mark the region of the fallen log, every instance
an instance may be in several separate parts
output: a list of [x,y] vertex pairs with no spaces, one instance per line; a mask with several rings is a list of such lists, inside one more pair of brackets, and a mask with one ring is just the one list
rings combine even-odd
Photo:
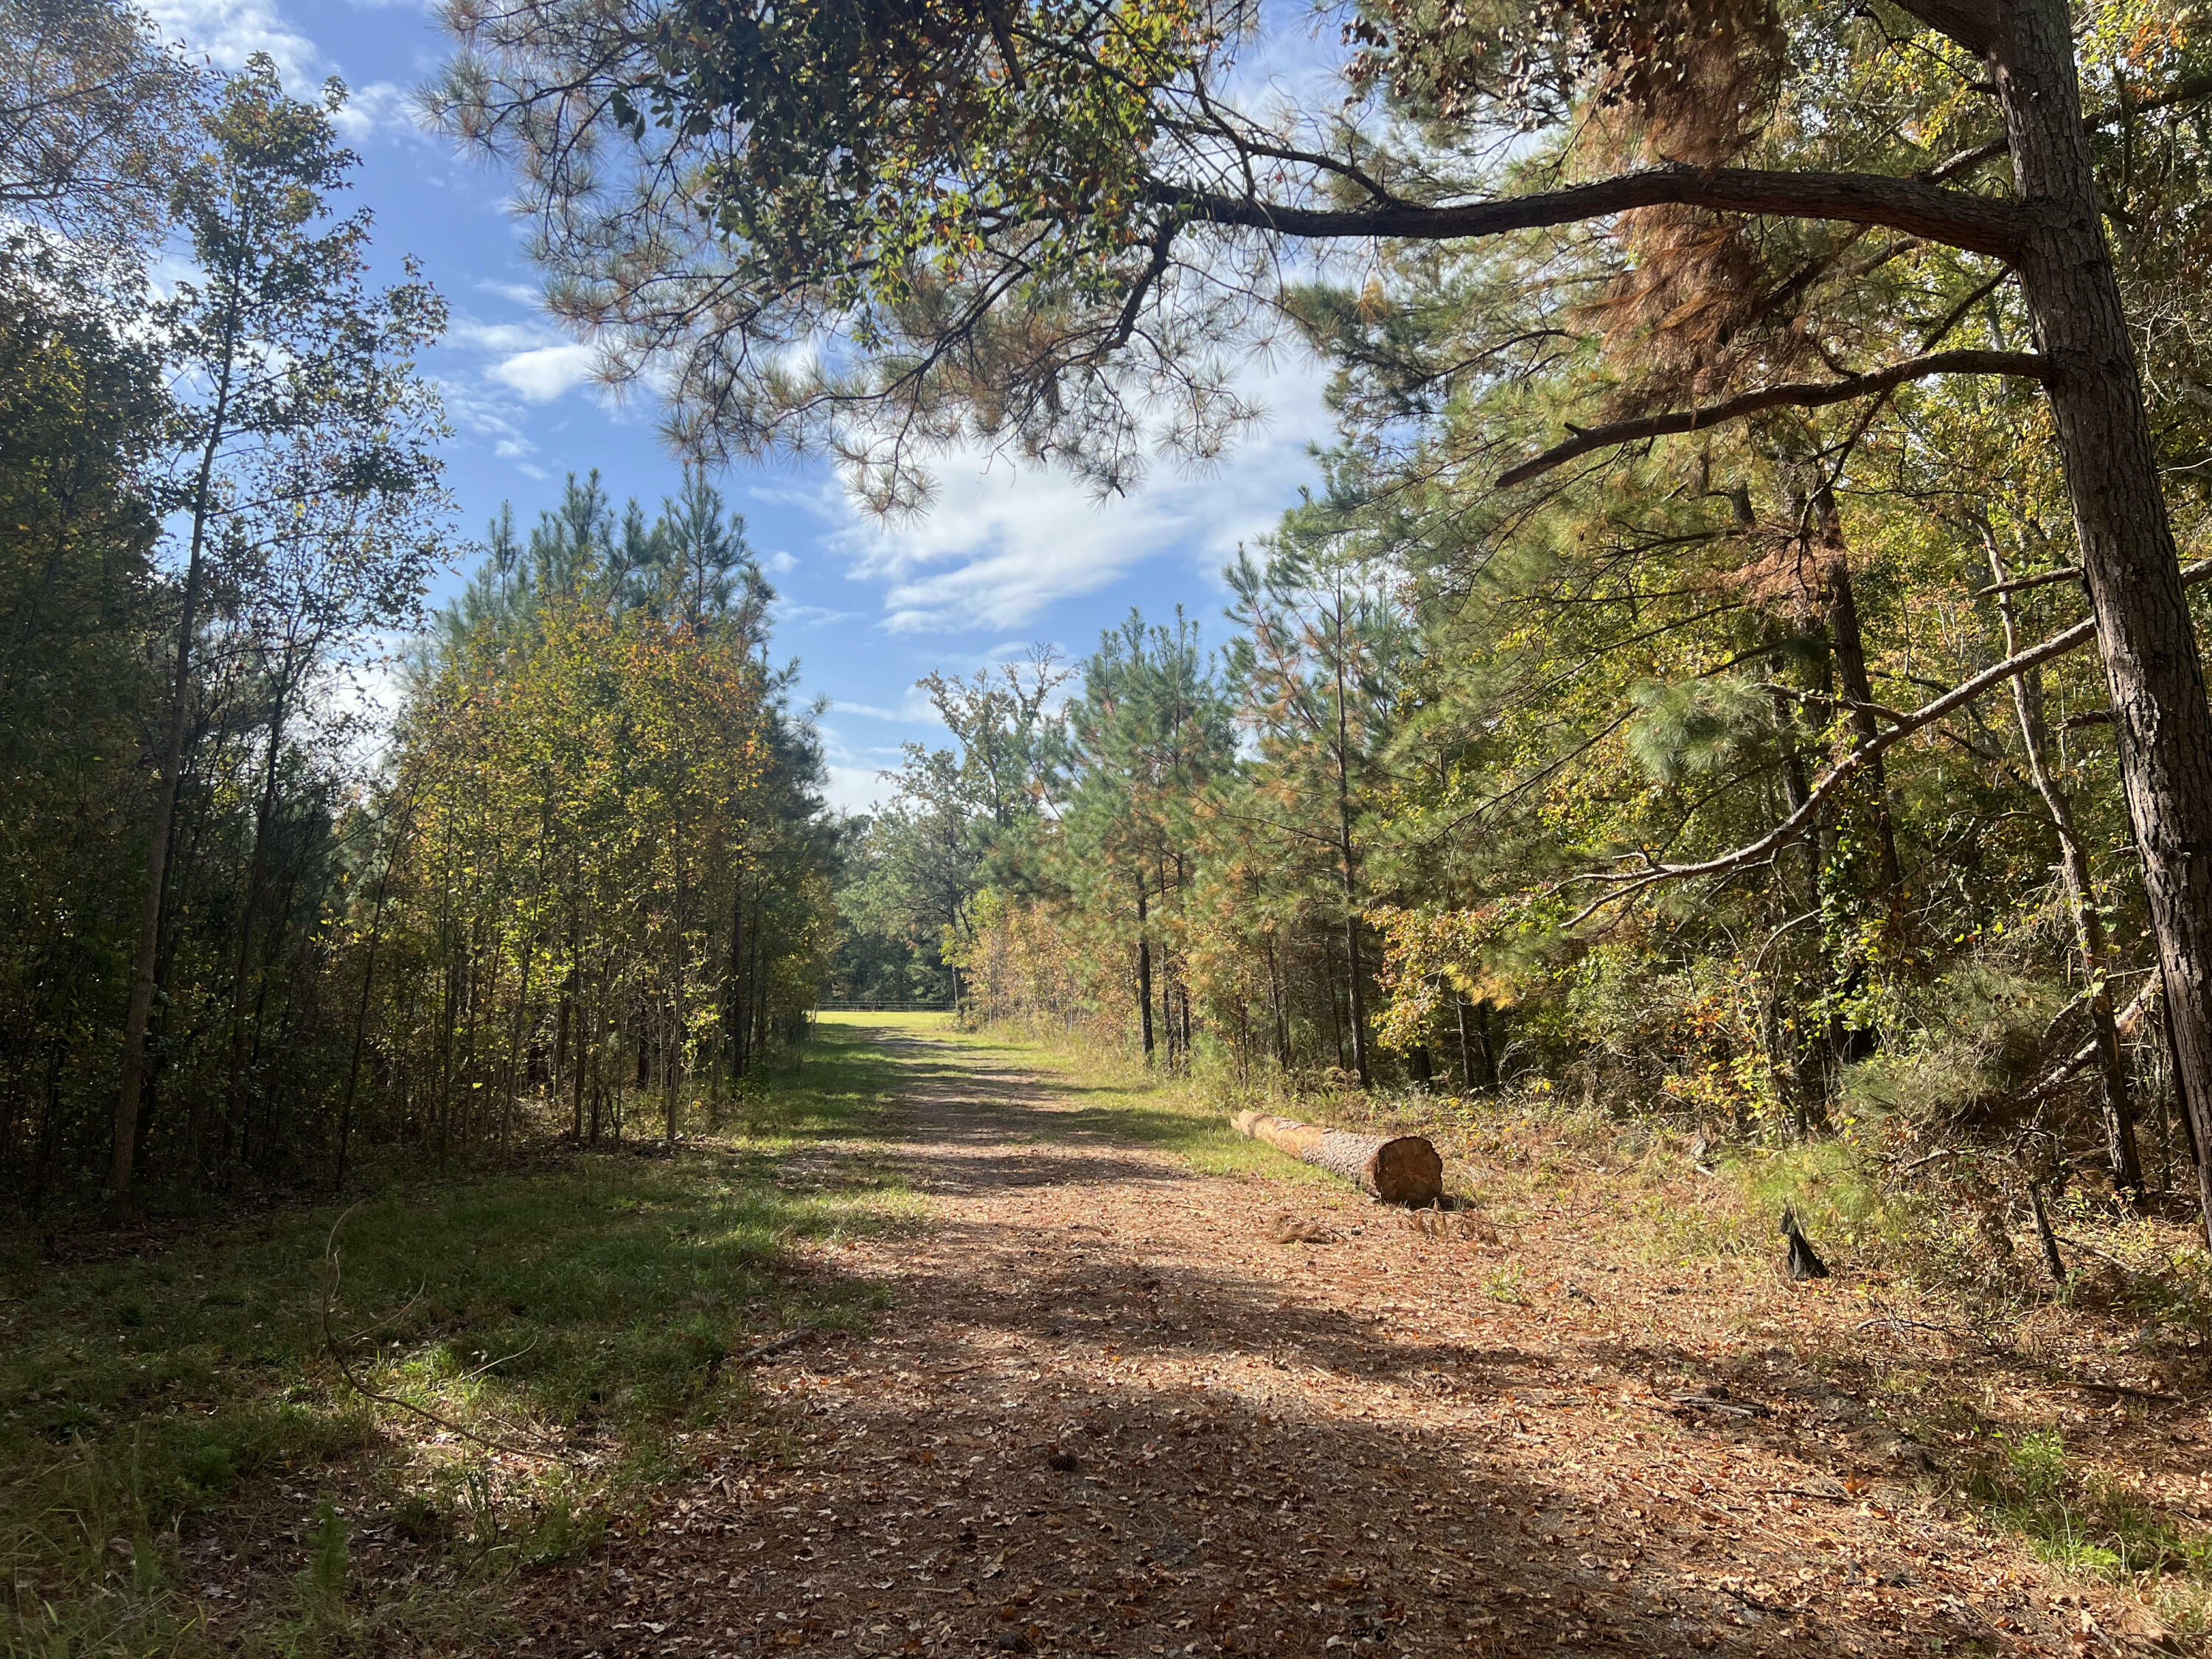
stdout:
[[1261,1140],[1302,1161],[1330,1170],[1384,1202],[1421,1207],[1435,1203],[1442,1196],[1442,1159],[1431,1141],[1419,1136],[1369,1136],[1304,1124],[1290,1118],[1254,1110],[1237,1113],[1231,1121],[1237,1132]]

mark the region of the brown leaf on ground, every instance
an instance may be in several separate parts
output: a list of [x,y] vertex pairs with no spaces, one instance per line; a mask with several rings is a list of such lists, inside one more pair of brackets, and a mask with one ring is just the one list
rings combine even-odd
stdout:
[[[2023,1549],[1972,1526],[1917,1488],[1873,1396],[1881,1359],[1824,1372],[1801,1360],[1816,1340],[1850,1355],[1866,1307],[1837,1280],[1807,1288],[1620,1258],[1599,1219],[1570,1198],[1515,1223],[1510,1245],[1471,1255],[1463,1233],[1318,1221],[1310,1186],[1201,1176],[1170,1155],[1113,1139],[1046,1083],[941,1046],[885,1036],[911,1066],[893,1158],[933,1212],[918,1232],[816,1250],[813,1269],[883,1282],[895,1304],[877,1330],[760,1357],[769,1425],[694,1443],[696,1483],[656,1508],[648,1535],[615,1537],[600,1559],[525,1578],[517,1610],[537,1656],[640,1654],[684,1659],[807,1648],[859,1656],[999,1652],[1133,1656],[1611,1653],[1861,1656],[1932,1651],[2070,1656],[2155,1640],[2110,1594],[2061,1585]],[[1485,1271],[1520,1274],[1509,1291],[1470,1281]],[[1348,1194],[1340,1214],[1374,1214]]]

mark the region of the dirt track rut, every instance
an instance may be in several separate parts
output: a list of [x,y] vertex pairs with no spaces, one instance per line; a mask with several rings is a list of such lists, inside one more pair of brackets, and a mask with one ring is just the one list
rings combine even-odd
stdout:
[[[891,1159],[930,1202],[925,1228],[824,1253],[817,1268],[888,1281],[895,1305],[870,1337],[806,1344],[762,1364],[781,1451],[764,1460],[756,1442],[686,1448],[708,1466],[640,1537],[618,1539],[588,1565],[526,1580],[519,1608],[536,1654],[726,1655],[805,1647],[850,1654],[1014,1652],[1143,1656],[1529,1653],[1566,1647],[1653,1653],[2084,1652],[2133,1647],[2112,1612],[2055,1583],[2011,1545],[1950,1518],[1911,1485],[1910,1459],[1862,1397],[1745,1322],[1731,1344],[1673,1340],[1595,1240],[1555,1217],[1504,1241],[1426,1236],[1395,1214],[1312,1184],[1201,1178],[1176,1158],[1118,1139],[1076,1088],[990,1065],[957,1048],[884,1034],[905,1079]],[[1337,1243],[1278,1243],[1284,1212]]]

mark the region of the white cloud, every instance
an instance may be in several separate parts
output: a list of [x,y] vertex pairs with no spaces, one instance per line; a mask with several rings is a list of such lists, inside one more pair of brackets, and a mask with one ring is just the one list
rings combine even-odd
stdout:
[[847,812],[872,812],[891,796],[896,786],[882,775],[886,769],[897,766],[902,752],[895,746],[849,744],[834,723],[824,720],[816,725],[825,759],[824,799],[834,807]]
[[1319,366],[1303,361],[1250,379],[1240,390],[1272,412],[1265,428],[1246,434],[1222,469],[1194,477],[1161,471],[1127,496],[1097,501],[1079,483],[1054,471],[975,458],[944,466],[939,495],[926,514],[912,520],[886,524],[869,519],[842,493],[818,504],[836,525],[830,540],[850,558],[854,577],[884,584],[884,626],[898,633],[1019,628],[1059,601],[1097,592],[1148,560],[1176,554],[1212,568],[1232,557],[1238,544],[1272,529],[1299,485],[1313,477],[1308,442],[1330,430]]
[[878,769],[826,763],[826,776],[823,792],[825,799],[831,807],[847,813],[874,813],[892,792],[892,786],[882,777]]
[[767,555],[763,562],[771,572],[779,574],[785,574],[796,568],[799,562],[799,559],[787,550],[779,550]]
[[543,481],[550,474],[526,459],[538,453],[538,447],[519,425],[522,412],[506,393],[486,386],[477,379],[456,380],[441,376],[436,381],[444,406],[459,429],[471,437],[489,442],[495,455],[532,479]]
[[[296,98],[311,99],[337,69],[314,41],[287,21],[272,0],[148,0],[144,9],[167,36],[226,70],[239,70],[255,53],[264,53],[274,61],[287,92]],[[334,125],[346,143],[356,144],[386,137],[420,137],[408,91],[391,81],[378,81],[349,89],[348,100],[334,117]]]
[[449,345],[495,354],[513,354],[558,343],[559,336],[543,324],[530,322],[488,323],[465,315],[451,319],[444,340]]
[[508,300],[517,304],[535,308],[543,300],[543,291],[538,288],[529,284],[483,278],[473,284],[478,291]]
[[819,627],[838,623],[862,621],[861,613],[811,605],[780,600],[774,610],[777,624],[806,628]]
[[222,69],[238,69],[255,52],[264,52],[274,60],[289,91],[298,96],[310,91],[331,70],[313,42],[287,23],[270,0],[149,0],[145,9],[166,35],[204,55]]
[[349,143],[360,144],[379,137],[420,138],[422,135],[416,122],[411,98],[406,91],[390,81],[380,81],[349,89],[348,100],[333,118],[338,132]]
[[491,379],[511,388],[532,402],[549,402],[589,378],[595,352],[589,344],[568,343],[522,351],[493,364],[488,372]]
[[899,708],[888,708],[838,698],[834,701],[834,711],[841,714],[849,714],[909,726],[921,725],[942,726],[942,719],[925,695],[909,687]]
[[532,447],[518,422],[520,411],[504,393],[486,388],[475,378],[458,379],[442,374],[433,377],[443,405],[462,430],[476,437],[516,446],[526,453]]

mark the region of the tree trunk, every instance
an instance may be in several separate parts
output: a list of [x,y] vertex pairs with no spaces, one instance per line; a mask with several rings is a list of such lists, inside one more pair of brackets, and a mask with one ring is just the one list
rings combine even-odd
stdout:
[[744,1078],[750,1056],[745,1051],[745,994],[744,989],[745,956],[745,857],[741,848],[733,856],[738,872],[730,889],[730,969],[721,988],[721,1044],[731,1078]]
[[[1878,736],[1878,725],[1871,707],[1874,699],[1852,581],[1848,568],[1838,511],[1830,490],[1820,490],[1817,506],[1823,520],[1822,537],[1832,543],[1835,563],[1826,586],[1828,619],[1840,690],[1848,702],[1850,721],[1856,743],[1865,744]],[[1878,754],[1866,768],[1866,787],[1871,807],[1882,895],[1895,922],[1900,916],[1902,877],[1883,762]]]
[[1435,1202],[1442,1196],[1442,1159],[1431,1143],[1423,1137],[1368,1136],[1304,1124],[1295,1120],[1255,1110],[1238,1112],[1231,1121],[1238,1133],[1260,1139],[1293,1158],[1334,1172],[1382,1201],[1421,1208]]
[[380,927],[390,878],[398,857],[398,842],[404,837],[412,803],[402,816],[393,843],[386,848],[385,867],[380,877],[366,954],[362,993],[357,1009],[347,1079],[340,1112],[337,1155],[332,1191],[342,1191],[346,1174],[352,1121],[380,933]]
[[1146,929],[1148,916],[1146,894],[1140,880],[1138,893],[1137,913],[1139,934],[1137,947],[1138,997],[1140,1016],[1143,1054],[1148,1066],[1154,1059],[1155,1036],[1152,1007],[1152,968],[1149,939]]
[[[2212,715],[2125,311],[2105,236],[2080,97],[2069,9],[2063,0],[2015,0],[2000,9],[1988,60],[2005,115],[2022,216],[2018,266],[2023,295],[2047,368],[2046,386],[2063,457],[2083,568],[2095,610],[2125,791],[2140,841],[2142,874],[2169,999],[2166,1012],[2177,1059],[2177,1086],[2200,1146],[2212,1139]],[[2212,1237],[2212,1164],[2199,1162],[2197,1180],[2208,1237]]]
[[671,843],[673,884],[673,908],[671,921],[670,1039],[663,1082],[665,1139],[672,1144],[678,1137],[683,1062],[688,1036],[688,993],[689,963],[684,930],[688,907],[684,867],[682,855],[683,817],[680,805],[675,812]]
[[152,1010],[171,840],[185,743],[191,685],[191,647],[198,620],[208,522],[213,510],[212,473],[225,437],[239,321],[234,307],[226,319],[222,370],[191,500],[191,531],[174,655],[168,716],[157,763],[157,783],[149,826],[147,878],[126,1021],[115,1119],[110,1182],[113,1201],[119,1214],[131,1213],[148,1027]]
[[[574,1069],[570,1080],[572,1134],[574,1140],[580,1146],[585,1143],[585,1105],[587,1090],[587,1056],[591,1045],[591,1036],[585,1022],[584,1007],[580,1001],[575,1012],[574,1029],[568,1060]],[[596,1121],[594,1117],[592,1139],[596,1140]]]
[[265,870],[267,839],[276,805],[277,771],[290,666],[288,657],[273,696],[268,732],[263,787],[258,807],[244,893],[236,927],[239,934],[234,964],[230,1018],[230,1052],[225,1094],[231,1109],[237,1109],[246,1065],[246,1026],[245,1008],[250,961],[250,949]]
[[1363,1090],[1372,1085],[1358,946],[1358,866],[1352,825],[1348,704],[1345,673],[1343,593],[1340,586],[1334,617],[1335,648],[1333,653],[1336,724],[1335,790],[1345,911],[1344,928],[1347,960],[1347,1002],[1354,1072]]
[[501,1156],[508,1152],[520,1083],[520,1067],[523,1040],[527,1022],[530,990],[536,947],[535,933],[525,933],[524,954],[518,994],[518,1003],[510,1037],[499,1141]]
[[1337,1068],[1340,1072],[1345,1069],[1346,1060],[1342,1013],[1339,1002],[1334,978],[1334,943],[1325,932],[1320,937],[1320,944],[1327,970],[1327,995]]
[[1340,667],[1338,678],[1339,748],[1337,787],[1341,874],[1346,908],[1344,931],[1347,961],[1348,1012],[1353,1069],[1362,1089],[1370,1085],[1371,1077],[1358,946],[1358,921],[1357,865],[1352,832],[1344,691]]
[[1288,1073],[1290,1059],[1288,1017],[1276,937],[1272,931],[1267,936],[1270,1011],[1278,1070]]
[[[1347,957],[1348,1011],[1353,1069],[1363,1089],[1371,1085],[1371,1073],[1366,1032],[1365,1012],[1358,946],[1358,919],[1356,911],[1347,911],[1343,929]],[[1347,903],[1350,884],[1347,878]]]
[[[2070,798],[2050,768],[2041,671],[2036,668],[2012,680],[2013,700],[2031,779],[2050,814],[2059,843],[2061,872],[2089,1000],[2088,1009],[2097,1056],[2095,1068],[2109,1165],[2117,1189],[2140,1199],[2143,1182],[2126,1072],[2108,981],[2113,966],[2102,916],[2097,909],[2092,869],[2074,817]],[[2014,594],[2003,590],[2008,574],[1994,533],[1982,526],[2008,656],[2020,651]]]

